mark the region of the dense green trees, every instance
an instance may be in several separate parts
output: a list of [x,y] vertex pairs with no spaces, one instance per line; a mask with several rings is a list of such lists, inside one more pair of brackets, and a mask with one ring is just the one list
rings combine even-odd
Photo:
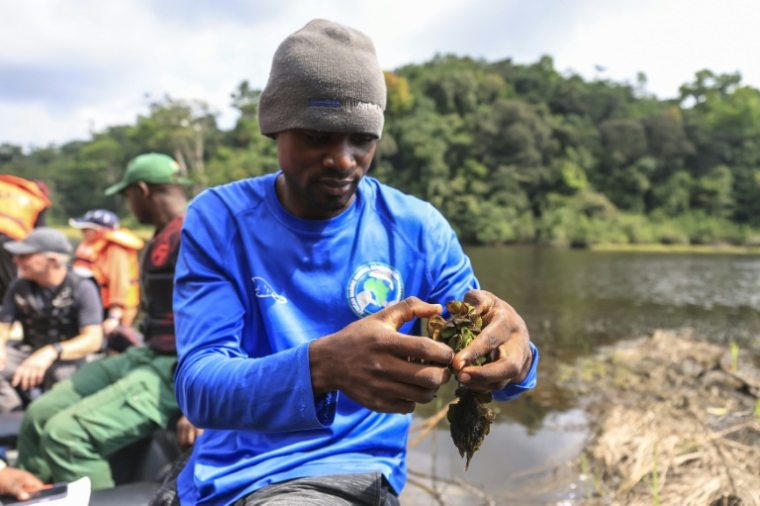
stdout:
[[[646,94],[646,76],[640,74],[636,84],[584,80],[579,75],[559,73],[548,55],[531,65],[519,65],[507,60],[492,63],[453,56],[438,56],[423,65],[410,65],[385,74],[388,87],[387,121],[384,136],[378,146],[372,173],[381,180],[432,203],[445,214],[465,242],[491,244],[526,242],[583,246],[599,243],[756,243],[760,235],[760,91],[742,84],[739,74],[716,75],[706,69],[697,73],[693,82],[681,86],[679,99],[662,101]],[[135,125],[115,126],[95,134],[89,141],[23,151],[17,146],[0,144],[0,172],[45,180],[53,191],[53,218],[61,221],[95,206],[112,207],[125,216],[124,203],[117,197],[104,197],[101,191],[119,178],[128,160],[145,151],[161,151],[176,157],[184,172],[196,181],[195,193],[204,187],[275,171],[278,167],[274,141],[260,135],[256,115],[259,93],[244,80],[230,98],[241,114],[232,130],[219,130],[214,114],[204,102],[167,97],[151,105],[148,115],[138,117]]]

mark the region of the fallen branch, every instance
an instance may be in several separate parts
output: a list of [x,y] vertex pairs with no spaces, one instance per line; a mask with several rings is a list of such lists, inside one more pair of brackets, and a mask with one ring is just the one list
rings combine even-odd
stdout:
[[419,478],[428,479],[435,479],[444,483],[455,486],[470,493],[471,494],[486,502],[487,506],[496,506],[496,503],[494,499],[474,486],[464,481],[455,478],[449,479],[438,477],[434,477],[430,475],[409,469],[408,474]]
[[421,431],[421,433],[408,443],[407,447],[412,448],[421,442],[437,425],[446,416],[449,405],[454,401],[451,401],[444,407],[435,414],[416,426],[411,428],[409,432]]

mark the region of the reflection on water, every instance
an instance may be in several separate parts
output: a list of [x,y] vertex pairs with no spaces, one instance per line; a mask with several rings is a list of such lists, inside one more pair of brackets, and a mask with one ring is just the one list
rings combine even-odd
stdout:
[[760,257],[738,255],[669,254],[611,252],[526,248],[469,248],[468,252],[484,289],[492,291],[512,304],[525,319],[535,342],[554,352],[576,349],[588,350],[601,343],[628,337],[650,334],[656,328],[677,329],[691,326],[697,335],[718,342],[737,341],[741,346],[760,351],[760,343],[756,337],[760,328]]
[[[467,249],[483,288],[496,294],[513,305],[527,322],[533,340],[540,348],[542,355],[538,388],[518,400],[503,404],[491,404],[500,408],[483,449],[475,454],[469,472],[463,473],[463,462],[450,439],[447,421],[440,424],[436,445],[430,437],[410,452],[410,469],[429,473],[432,465],[440,477],[462,479],[498,498],[514,497],[520,491],[521,481],[510,479],[536,469],[547,468],[576,456],[586,432],[577,428],[582,421],[577,400],[556,381],[556,364],[570,361],[592,352],[600,345],[627,338],[648,335],[658,328],[669,329],[693,328],[696,336],[718,343],[737,342],[740,347],[760,353],[760,256],[607,252],[530,248],[478,248]],[[534,504],[553,503],[574,494],[561,485],[545,494],[533,497]],[[404,492],[405,504],[431,504],[429,495],[409,486]],[[460,500],[446,495],[447,504],[482,504],[465,494]],[[438,393],[443,403],[453,398],[453,384]],[[435,413],[435,406],[420,406],[416,414],[422,418]]]
[[[417,477],[421,474],[442,476],[449,480],[463,480],[489,496],[498,504],[514,503],[505,499],[517,491],[525,493],[520,504],[539,504],[564,498],[562,487],[539,493],[535,490],[525,490],[523,477],[545,474],[553,475],[555,466],[575,457],[580,450],[586,432],[577,428],[583,421],[583,414],[574,410],[566,413],[556,413],[546,418],[544,427],[534,432],[517,423],[502,423],[488,435],[483,449],[475,453],[467,472],[463,471],[464,461],[453,444],[447,427],[440,428],[435,437],[428,437],[409,452],[408,467]],[[477,497],[446,483],[439,483],[440,487],[448,505],[469,505],[483,503]],[[412,485],[406,488],[402,497],[402,503],[415,505],[436,504],[429,494]],[[508,404],[501,409],[512,409]]]

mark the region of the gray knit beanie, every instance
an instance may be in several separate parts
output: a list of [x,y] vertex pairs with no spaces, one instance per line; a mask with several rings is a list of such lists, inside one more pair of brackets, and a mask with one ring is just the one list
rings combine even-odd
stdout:
[[386,106],[386,89],[384,75],[379,65],[372,41],[363,33],[331,21],[317,19],[310,22],[302,29],[286,38],[279,46],[274,56],[268,82],[260,97],[258,112],[261,133],[269,136],[288,129],[302,128],[328,132],[366,133],[380,136],[384,125],[384,110]]

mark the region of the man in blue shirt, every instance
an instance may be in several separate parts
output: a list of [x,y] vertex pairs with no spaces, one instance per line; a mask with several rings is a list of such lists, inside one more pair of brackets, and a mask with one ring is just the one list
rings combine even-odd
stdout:
[[[260,131],[276,140],[281,172],[208,190],[196,198],[187,211],[175,284],[175,310],[179,359],[174,390],[182,411],[194,425],[205,429],[175,482],[168,482],[152,504],[180,503],[185,504],[395,504],[406,479],[406,445],[414,405],[431,401],[439,387],[450,379],[449,364],[457,371],[458,380],[474,389],[493,391],[496,399],[509,400],[535,385],[538,356],[521,318],[507,303],[480,289],[469,262],[448,222],[430,205],[366,177],[383,126],[386,97],[384,78],[371,41],[361,32],[324,20],[315,20],[280,44],[259,107]],[[441,343],[410,334],[416,321],[442,312],[442,303],[464,297],[481,311],[486,327],[471,346],[457,354]],[[469,365],[486,353],[494,360],[482,367]]]

